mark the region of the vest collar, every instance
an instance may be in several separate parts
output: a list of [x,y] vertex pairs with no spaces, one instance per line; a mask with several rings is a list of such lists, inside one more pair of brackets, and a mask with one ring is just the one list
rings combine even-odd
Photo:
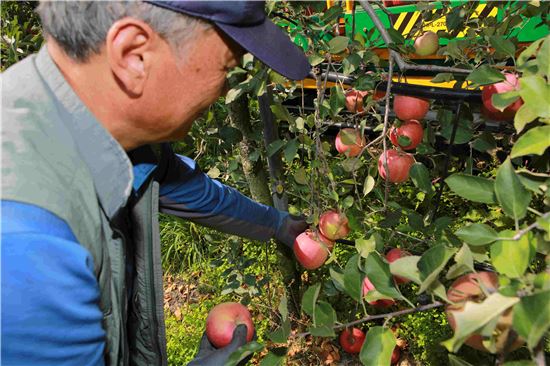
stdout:
[[69,116],[62,121],[72,135],[82,157],[93,177],[94,184],[99,201],[108,216],[112,218],[121,207],[125,206],[132,190],[133,178],[133,172],[132,165],[126,153],[121,146],[104,127],[100,124],[66,81],[47,51],[47,47],[45,45],[39,52],[36,59],[37,68],[43,79],[51,89],[60,107],[67,112],[60,115]]

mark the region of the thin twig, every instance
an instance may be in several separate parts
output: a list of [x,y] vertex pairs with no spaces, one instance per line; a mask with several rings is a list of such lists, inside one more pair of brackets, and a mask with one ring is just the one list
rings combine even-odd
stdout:
[[390,56],[389,61],[388,80],[386,88],[385,101],[385,110],[384,115],[383,134],[382,132],[383,140],[383,164],[386,177],[385,182],[384,207],[386,211],[389,194],[390,171],[388,166],[387,145],[387,135],[389,119],[390,105],[390,96],[391,88],[393,73],[393,58],[394,57]]
[[[367,316],[357,320],[347,323],[338,325],[333,327],[334,330],[342,329],[370,321],[381,319],[396,317],[408,314],[424,311],[443,306],[444,304],[441,302],[436,301],[436,302],[414,308],[411,308],[389,313]],[[291,336],[291,338],[296,338],[303,337],[307,336],[311,334],[310,332],[303,332]]]

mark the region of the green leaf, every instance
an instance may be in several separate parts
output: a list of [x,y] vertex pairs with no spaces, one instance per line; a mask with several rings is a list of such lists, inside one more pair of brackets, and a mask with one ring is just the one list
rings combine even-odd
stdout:
[[345,75],[349,75],[355,71],[359,66],[361,64],[362,58],[357,54],[355,52],[344,59],[342,63],[344,76]]
[[284,156],[286,161],[290,164],[294,159],[297,153],[299,147],[299,143],[297,139],[298,138],[291,139],[293,140],[288,141],[284,149]]
[[375,250],[376,248],[376,241],[374,236],[371,236],[367,239],[356,239],[355,242],[355,246],[360,256],[364,258],[367,258],[369,254]]
[[464,198],[472,201],[491,204],[496,202],[496,199],[494,191],[494,181],[486,178],[459,173],[455,173],[447,178],[445,180],[450,189],[455,193]]
[[[504,240],[498,241],[491,245],[490,252],[491,262],[498,272],[503,274],[511,278],[519,278],[524,274],[529,265],[530,260],[535,252],[536,246],[531,233],[523,236],[518,241],[510,240]],[[499,238],[511,238],[515,235],[514,231],[507,230],[499,233]]]
[[370,91],[374,89],[375,85],[375,80],[373,76],[366,74],[368,75],[363,75],[358,78],[355,82],[354,84],[354,88],[361,91]]
[[420,256],[406,256],[398,259],[391,263],[390,264],[390,271],[392,275],[406,278],[418,284],[421,284],[420,273],[417,267],[418,261],[420,260]]
[[279,103],[272,103],[270,107],[273,113],[278,120],[287,121],[290,125],[295,125],[295,118],[291,115],[286,107]]
[[290,320],[285,318],[282,322],[280,327],[267,335],[269,339],[275,343],[286,343],[288,340],[291,331],[291,327]]
[[359,356],[361,363],[366,366],[372,366],[389,365],[393,351],[396,345],[396,340],[392,330],[379,326],[374,326],[368,330],[365,341],[361,349]]
[[460,239],[469,244],[475,246],[480,246],[488,244],[494,242],[498,237],[498,233],[493,229],[490,226],[483,224],[476,223],[471,225],[460,228],[455,233]]
[[279,313],[280,313],[283,320],[289,319],[288,318],[288,301],[286,295],[286,293],[285,292],[281,298],[278,308]]
[[430,81],[433,83],[439,83],[448,82],[454,80],[454,75],[451,73],[439,73]]
[[343,9],[338,5],[334,5],[336,6],[329,7],[324,13],[321,20],[325,24],[331,23],[333,21],[339,18],[342,13],[343,13]]
[[544,39],[539,39],[530,44],[519,56],[517,60],[518,67],[523,67],[526,62],[534,55],[536,54],[540,44]]
[[304,292],[301,303],[302,311],[309,315],[312,319],[314,315],[314,310],[321,287],[321,283],[318,283],[311,286]]
[[469,272],[474,272],[473,260],[473,256],[471,251],[468,245],[464,244],[455,256],[455,264],[450,267],[446,275],[446,279],[452,279]]
[[333,327],[337,319],[335,311],[329,303],[324,301],[319,301],[314,310],[314,318],[313,316],[314,327],[309,329],[312,335],[316,336],[329,337],[334,337],[335,335]]
[[269,353],[264,357],[260,363],[260,366],[282,366],[285,357],[287,352],[287,348],[285,347],[280,347],[275,349],[271,349]]
[[369,194],[373,189],[375,185],[375,179],[371,176],[370,175],[366,177],[363,187],[363,195],[365,196]]
[[311,66],[316,66],[320,64],[324,61],[324,57],[321,56],[315,53],[308,56],[308,60]]
[[510,159],[507,159],[499,168],[497,172],[495,184],[495,190],[498,201],[502,207],[505,214],[514,219],[519,220],[525,217],[531,198],[531,193],[524,188],[515,172]]
[[473,148],[481,152],[485,152],[496,149],[497,144],[496,146],[496,141],[491,133],[485,132],[484,132],[476,139],[471,143]]
[[295,182],[302,185],[307,185],[308,181],[307,175],[305,170],[304,168],[300,168],[295,172],[294,177]]
[[466,361],[453,354],[449,353],[448,356],[449,362],[449,366],[473,366],[473,365]]
[[421,293],[427,290],[433,282],[437,280],[440,273],[454,253],[456,253],[457,249],[448,247],[443,244],[439,244],[427,250],[422,256],[418,262],[418,267],[420,274],[420,278],[422,282],[417,293]]
[[523,104],[516,113],[514,117],[514,126],[519,134],[526,125],[534,120],[538,117],[536,113],[532,109],[531,110],[527,104]]
[[500,81],[505,80],[505,76],[499,71],[493,68],[488,65],[483,65],[471,72],[466,79],[466,80],[479,85],[486,85],[493,84]]
[[455,353],[469,336],[483,327],[519,301],[519,297],[507,297],[495,292],[487,297],[482,303],[478,303],[471,301],[466,302],[462,311],[455,311],[453,314],[456,324],[455,332],[452,338],[441,343],[446,347],[449,352]]
[[344,284],[346,292],[350,296],[357,301],[361,300],[363,274],[359,271],[359,260],[360,258],[358,254],[351,257],[348,261],[345,267],[344,274]]
[[270,157],[277,153],[285,144],[286,143],[282,140],[278,139],[270,143],[267,147],[267,153],[269,157]]
[[520,360],[518,361],[510,361],[503,364],[503,366],[537,366],[535,362],[528,360]]
[[496,93],[492,95],[492,103],[494,107],[502,112],[503,111],[510,105],[516,101],[519,97],[519,91],[514,90],[509,92],[501,93]]
[[345,96],[341,88],[337,86],[331,88],[330,98],[329,101],[331,112],[333,116],[337,115],[345,106],[346,97]]
[[345,282],[343,273],[340,272],[331,267],[329,270],[330,275],[333,283],[336,288],[340,291],[345,291]]
[[513,325],[518,334],[527,340],[528,348],[532,350],[536,347],[546,331],[550,328],[550,291],[544,291],[533,295],[522,297],[520,303],[514,307],[513,321]]
[[550,125],[545,125],[547,126],[542,126],[533,128],[528,131],[520,137],[513,147],[510,156],[512,158],[531,154],[538,155],[542,155],[546,149],[550,146]]
[[341,36],[337,36],[333,38],[328,42],[329,50],[329,52],[333,54],[337,54],[343,52],[347,47],[350,41],[348,37]]
[[241,361],[250,355],[263,349],[264,347],[263,345],[255,341],[252,341],[242,346],[232,353],[223,366],[237,366],[239,363]]
[[507,39],[502,36],[498,36],[497,35],[489,37],[489,41],[491,45],[498,52],[503,54],[507,56],[514,56],[515,54],[516,48],[514,44],[514,43]]
[[373,252],[365,259],[364,270],[367,276],[377,291],[383,295],[393,298],[404,299],[400,292],[396,289],[392,274],[391,274],[388,263],[383,260],[377,252]]
[[537,60],[539,71],[548,78],[550,78],[550,36],[547,36],[537,55]]
[[422,163],[418,162],[413,164],[411,168],[409,173],[412,180],[415,186],[423,192],[430,194],[433,190],[432,184],[430,180],[430,176],[428,170]]
[[550,100],[550,85],[548,85],[543,77],[539,75],[533,75],[520,78],[519,80],[520,86],[520,95],[524,102],[537,117],[550,118],[550,108],[548,105],[548,100]]

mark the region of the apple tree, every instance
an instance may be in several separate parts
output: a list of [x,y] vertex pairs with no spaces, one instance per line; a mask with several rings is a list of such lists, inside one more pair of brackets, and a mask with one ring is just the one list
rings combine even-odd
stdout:
[[[265,158],[279,157],[286,183],[281,189],[288,197],[290,212],[307,216],[312,228],[297,240],[294,248],[303,284],[301,293],[283,295],[278,310],[278,325],[269,336],[267,355],[261,365],[279,365],[294,343],[308,337],[336,339],[347,353],[355,353],[363,365],[398,364],[404,345],[395,324],[402,315],[443,308],[453,335],[443,342],[451,365],[469,365],[460,352],[468,347],[494,355],[495,364],[504,365],[511,359],[524,358],[523,364],[545,365],[545,338],[550,327],[550,195],[550,39],[548,29],[549,4],[540,1],[482,3],[489,10],[484,14],[478,2],[443,2],[361,1],[330,4],[288,1],[267,3],[270,15],[304,49],[313,67],[311,78],[294,84],[249,58],[238,72],[245,76],[228,92],[227,104],[244,93],[268,100],[279,136],[265,143]],[[408,80],[420,74],[430,75],[429,87],[411,86]],[[266,346],[254,342],[235,355],[235,361]],[[538,31],[539,39],[523,43],[520,32],[528,28]],[[402,28],[396,24],[407,17],[399,13],[409,11],[417,21]],[[294,303],[301,314],[289,314],[288,303]],[[443,21],[444,26],[434,31],[434,24]]]

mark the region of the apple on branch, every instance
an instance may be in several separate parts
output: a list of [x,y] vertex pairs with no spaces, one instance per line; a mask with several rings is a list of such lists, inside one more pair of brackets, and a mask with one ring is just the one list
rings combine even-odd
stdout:
[[389,175],[388,180],[393,183],[400,183],[404,182],[408,179],[411,166],[414,164],[414,159],[411,154],[398,152],[397,150],[391,149],[386,151],[386,154],[382,153],[379,158],[378,163],[378,171],[380,175],[383,179],[386,179],[385,156],[387,156],[387,163],[389,171]]
[[296,237],[293,249],[295,255],[299,263],[305,268],[309,270],[313,270],[322,266],[327,259],[330,252],[334,246],[334,242],[328,239],[319,232],[315,231],[307,230]]
[[324,213],[320,216],[319,227],[321,234],[325,237],[330,240],[336,240],[341,239],[345,237],[349,234],[350,230],[348,225],[349,221],[345,214],[341,212],[333,210],[331,210]]
[[436,33],[429,31],[424,33],[416,39],[414,43],[415,53],[420,56],[427,56],[432,55],[436,53],[439,47],[439,38]]
[[404,150],[410,150],[415,149],[422,140],[424,132],[424,130],[422,126],[418,120],[409,120],[392,127],[389,133],[390,139],[393,145],[401,147]]
[[347,352],[351,354],[355,354],[359,353],[362,347],[366,337],[365,333],[361,330],[357,328],[347,328],[339,335],[339,342],[342,348]]
[[402,95],[395,95],[393,103],[393,110],[398,119],[403,121],[412,120],[416,120],[420,121],[424,118],[429,110],[430,106],[430,101],[422,98],[420,98]]
[[344,128],[338,132],[335,142],[335,146],[338,152],[342,154],[345,154],[350,157],[355,157],[359,155],[366,143],[365,137],[361,133],[360,131],[352,128]]

